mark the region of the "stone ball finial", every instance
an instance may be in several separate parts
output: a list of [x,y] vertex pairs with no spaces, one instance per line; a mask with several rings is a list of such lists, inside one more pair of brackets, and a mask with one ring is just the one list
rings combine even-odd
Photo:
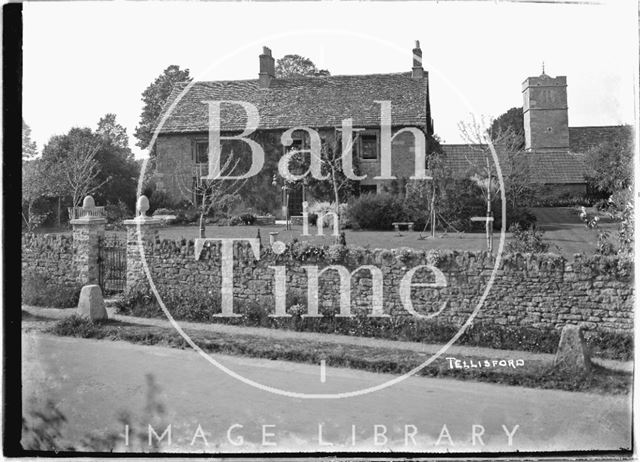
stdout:
[[150,207],[148,198],[144,195],[141,195],[138,199],[136,207],[139,215],[141,216],[145,216]]
[[82,208],[86,210],[87,209],[94,209],[95,207],[95,202],[92,196],[88,195],[84,198]]

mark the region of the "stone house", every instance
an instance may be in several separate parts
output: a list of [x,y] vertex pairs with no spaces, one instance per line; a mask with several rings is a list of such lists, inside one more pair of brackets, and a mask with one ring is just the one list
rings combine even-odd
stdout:
[[[265,166],[241,192],[245,201],[264,212],[277,212],[281,203],[275,177],[278,159],[289,149],[309,147],[309,135],[303,131],[293,132],[293,145],[286,147],[280,143],[280,136],[284,131],[297,127],[310,127],[319,132],[323,143],[341,139],[341,122],[351,117],[354,134],[353,158],[360,175],[368,175],[360,184],[360,191],[378,191],[386,181],[372,179],[380,173],[381,104],[376,101],[390,101],[392,134],[408,127],[418,128],[428,141],[433,132],[429,98],[429,76],[422,66],[422,54],[418,41],[413,51],[413,66],[410,72],[362,75],[345,75],[299,78],[276,78],[275,61],[269,48],[265,47],[259,58],[258,79],[245,80],[196,82],[183,94],[186,83],[175,87],[165,106],[166,120],[162,123],[156,143],[157,161],[155,176],[157,188],[165,192],[175,201],[189,198],[189,186],[208,173],[208,141],[209,117],[207,101],[245,101],[256,107],[260,118],[258,127],[250,137],[258,141],[265,151]],[[415,160],[415,134],[404,132],[393,137],[391,145],[392,173],[399,178],[413,176]],[[237,135],[245,129],[248,119],[246,111],[240,105],[223,103],[220,110],[221,136]],[[250,166],[250,152],[246,142],[222,139],[222,158],[232,152],[241,162],[237,172]],[[290,213],[294,215],[300,213],[304,184],[295,184],[290,195]]]
[[[289,150],[309,148],[309,135],[303,131],[294,132],[292,146],[282,146],[280,139],[282,133],[295,127],[310,127],[319,132],[323,143],[335,144],[341,137],[341,122],[350,117],[356,135],[353,150],[354,164],[366,178],[358,183],[361,192],[378,192],[388,186],[389,180],[375,180],[381,169],[381,106],[377,101],[391,101],[392,133],[411,127],[417,128],[426,135],[428,155],[433,126],[430,104],[429,73],[422,68],[422,52],[417,41],[411,71],[404,73],[349,75],[297,78],[276,78],[275,61],[269,48],[265,47],[259,58],[259,78],[250,80],[212,81],[177,85],[166,103],[156,144],[157,162],[155,175],[157,188],[166,192],[175,202],[194,199],[191,186],[208,173],[208,141],[209,117],[207,101],[247,102],[257,108],[260,120],[257,128],[249,137],[257,141],[265,150],[265,165],[259,174],[247,181],[241,192],[246,204],[258,211],[278,213],[283,202],[277,176],[277,160]],[[549,196],[581,195],[586,192],[585,174],[589,171],[583,159],[586,152],[604,141],[622,141],[633,136],[632,128],[627,126],[569,127],[566,76],[551,77],[543,71],[540,76],[529,77],[522,83],[525,153],[517,158],[532,181],[542,186]],[[470,176],[470,166],[482,163],[487,150],[485,145],[443,144],[445,162],[452,177],[463,178]],[[400,179],[409,177],[414,173],[415,153],[415,135],[404,131],[393,137],[391,151],[393,175]],[[246,129],[248,119],[246,110],[236,103],[222,103],[220,111],[222,136],[238,135]],[[239,161],[237,173],[245,173],[250,165],[250,151],[243,141],[222,140],[222,157],[232,153]],[[291,185],[289,203],[291,215],[299,215],[305,194],[304,182]],[[501,165],[503,171],[509,171],[510,165]]]

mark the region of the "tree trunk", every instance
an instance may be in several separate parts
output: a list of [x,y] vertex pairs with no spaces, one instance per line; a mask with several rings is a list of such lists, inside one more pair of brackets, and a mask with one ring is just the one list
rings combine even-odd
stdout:
[[201,238],[205,238],[206,236],[206,227],[204,213],[201,213],[200,217],[199,226],[199,237]]
[[207,211],[206,205],[207,203],[207,192],[205,189],[202,194],[201,210],[199,224],[199,234],[200,238],[205,238],[206,232],[205,214]]
[[[492,177],[488,159],[487,160],[488,170],[489,176],[488,174],[487,197],[486,225],[486,232],[487,248],[489,252],[492,252],[492,229],[493,225],[490,220],[491,216],[491,197]],[[505,219],[505,217],[502,218]]]
[[61,196],[58,196],[57,218],[57,228],[60,229],[61,227]]
[[27,228],[29,232],[33,232],[32,212],[33,202],[31,201],[29,201],[28,210],[28,217],[27,215],[28,221],[25,223],[27,224]]
[[331,170],[332,174],[332,179],[334,195],[335,205],[335,211],[338,222],[338,236],[334,236],[334,243],[339,244],[340,242],[340,233],[341,229],[340,214],[339,191],[336,179],[335,168],[333,166]]
[[431,218],[430,216],[431,224],[431,234],[432,238],[435,238],[436,213],[435,208],[435,198],[436,192],[435,183],[433,183],[432,191],[431,204]]

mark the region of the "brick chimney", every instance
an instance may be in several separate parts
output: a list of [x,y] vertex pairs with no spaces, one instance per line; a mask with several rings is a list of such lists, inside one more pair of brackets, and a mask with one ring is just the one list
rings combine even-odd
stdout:
[[275,61],[272,55],[271,50],[267,47],[263,47],[263,51],[259,58],[260,71],[259,72],[259,84],[260,88],[269,88],[271,82],[275,77]]
[[415,47],[413,50],[413,61],[412,74],[412,78],[417,79],[422,79],[424,76],[424,70],[422,66],[422,51],[420,47],[420,43],[417,39],[415,43]]

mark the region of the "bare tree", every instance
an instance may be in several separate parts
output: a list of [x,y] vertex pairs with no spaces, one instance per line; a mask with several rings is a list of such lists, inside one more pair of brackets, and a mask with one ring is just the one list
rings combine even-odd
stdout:
[[223,206],[226,201],[227,196],[236,196],[247,180],[231,180],[221,178],[234,171],[239,164],[239,159],[234,159],[234,154],[232,150],[220,169],[220,173],[214,178],[204,178],[203,172],[196,172],[195,175],[185,174],[180,175],[177,179],[177,184],[183,197],[197,209],[199,213],[199,238],[205,238],[206,230],[206,217],[216,206],[219,208]]
[[73,207],[79,206],[84,197],[91,194],[96,191],[109,181],[110,177],[98,183],[100,172],[99,162],[95,158],[101,146],[95,144],[83,143],[74,147],[58,166],[60,178],[64,188],[72,198],[72,203]]
[[350,141],[350,145],[341,147],[339,140],[338,131],[336,130],[330,140],[324,143],[321,150],[321,160],[322,164],[328,171],[334,197],[334,211],[339,218],[339,214],[340,200],[340,192],[349,185],[352,180],[345,175],[343,169],[343,156],[345,151],[350,151],[353,159],[353,145],[357,142],[359,135],[359,131],[354,131],[354,135]]
[[[516,206],[519,197],[530,185],[527,163],[521,153],[519,139],[516,133],[511,129],[499,129],[494,132],[486,128],[493,124],[486,123],[484,117],[479,121],[472,114],[470,122],[459,122],[458,126],[461,135],[469,145],[469,151],[472,155],[467,155],[466,159],[469,166],[469,175],[481,189],[486,206],[486,220],[485,227],[488,251],[491,251],[493,246],[493,214],[492,205],[499,197],[498,193],[499,189],[498,170],[492,152],[492,148],[496,151],[500,165],[500,169],[506,188],[512,201],[512,205]],[[502,217],[505,221],[508,217]]]
[[[359,136],[359,130],[353,130],[353,136],[346,146],[342,146],[340,130],[335,129],[322,140],[319,157],[314,158],[320,163],[322,174],[327,176],[326,180],[319,180],[329,182],[333,199],[333,207],[336,217],[338,217],[338,228],[341,229],[340,214],[340,197],[342,192],[347,188],[351,186],[354,180],[351,179],[344,174],[344,153],[348,151],[353,153],[353,146],[357,143]],[[292,160],[296,162],[297,168],[302,170],[305,166],[306,162],[302,157],[302,153],[298,152],[292,156]],[[340,242],[340,236],[335,237],[336,242]],[[311,156],[315,154],[311,151],[309,151]]]

